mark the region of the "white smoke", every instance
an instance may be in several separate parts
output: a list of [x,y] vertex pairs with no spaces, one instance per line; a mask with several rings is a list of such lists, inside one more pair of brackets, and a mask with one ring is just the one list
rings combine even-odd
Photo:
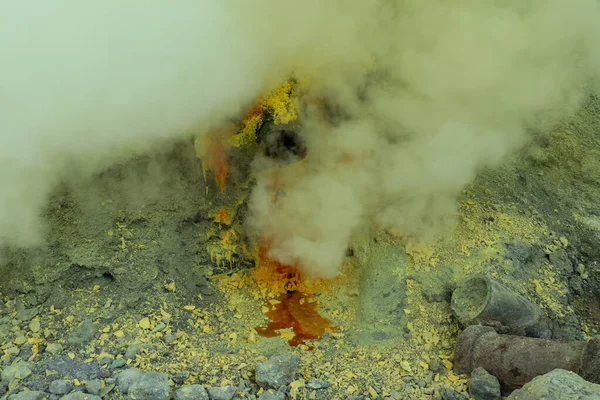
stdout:
[[[325,56],[328,63],[306,66],[312,88],[334,103],[344,116],[342,123],[326,126],[313,112],[303,116],[310,122],[304,132],[309,143],[309,156],[303,163],[280,174],[277,185],[286,186],[286,197],[274,204],[262,191],[272,191],[268,175],[258,175],[264,183],[257,188],[251,204],[254,210],[253,227],[271,242],[271,255],[283,262],[297,264],[314,276],[331,277],[337,274],[352,233],[367,228],[372,221],[418,239],[430,239],[451,225],[456,209],[457,196],[482,167],[496,166],[528,140],[528,128],[543,129],[572,114],[587,93],[586,86],[597,78],[599,73],[599,4],[594,1],[581,1],[487,2],[463,0],[454,2],[438,1],[367,2],[370,11],[363,8],[349,31],[343,11],[326,19],[330,22],[309,30],[326,41],[317,45],[324,49],[342,37],[353,38]],[[366,77],[364,65],[369,58],[373,60],[371,77]],[[336,29],[336,18],[342,19],[342,30]]]

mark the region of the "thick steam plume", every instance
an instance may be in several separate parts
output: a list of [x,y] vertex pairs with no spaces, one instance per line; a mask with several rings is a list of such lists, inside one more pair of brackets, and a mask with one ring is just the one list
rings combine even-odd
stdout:
[[453,213],[456,195],[481,167],[494,165],[527,140],[527,128],[548,126],[573,112],[600,70],[599,4],[594,0],[475,1],[409,0],[201,1],[183,0],[169,4],[136,0],[83,2],[25,0],[0,4],[0,51],[3,56],[0,92],[0,242],[28,246],[41,238],[40,212],[52,188],[63,179],[94,173],[122,158],[151,149],[166,139],[184,137],[192,130],[206,130],[243,111],[257,97],[292,75],[303,78],[315,98],[325,98],[337,118],[322,119],[319,107],[306,107],[303,132],[310,150],[303,168],[291,168],[281,176],[287,193],[275,206],[269,201],[273,182],[260,173],[253,193],[251,227],[258,237],[270,238],[272,255],[282,262],[295,263],[316,276],[335,276],[352,233],[374,220],[409,235],[434,234]]

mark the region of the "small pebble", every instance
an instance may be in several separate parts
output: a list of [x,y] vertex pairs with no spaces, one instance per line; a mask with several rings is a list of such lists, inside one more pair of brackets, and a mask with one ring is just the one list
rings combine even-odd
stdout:
[[324,389],[330,387],[330,384],[327,382],[313,378],[310,378],[306,383],[306,387],[307,387],[314,390]]
[[170,344],[176,341],[176,337],[173,335],[168,335],[164,337],[164,339],[165,343]]
[[127,349],[125,353],[124,358],[126,360],[135,360],[136,357],[138,352],[142,349],[152,349],[153,347],[152,345],[146,344],[131,344]]
[[18,346],[22,345],[27,342],[27,338],[24,336],[18,336],[18,337],[14,339],[13,343]]
[[114,359],[115,357],[111,354],[103,352],[99,355],[98,355],[97,359],[98,363],[102,365],[111,363]]
[[19,350],[19,354],[20,359],[25,360],[29,359],[33,354],[33,346],[30,344],[23,344]]
[[125,359],[120,358],[122,359],[117,359],[112,362],[109,367],[111,369],[118,369],[123,367],[127,364],[126,363]]
[[98,379],[94,379],[87,382],[86,383],[86,391],[91,394],[98,395],[100,392],[102,388],[103,384],[102,380]]
[[154,333],[159,332],[165,329],[166,328],[166,324],[162,322],[159,322],[151,331],[151,333]]
[[390,397],[395,400],[402,400],[403,397],[402,396],[398,391],[394,390],[393,389],[390,393]]
[[29,324],[29,328],[33,333],[37,333],[40,331],[41,327],[40,321],[37,319],[33,319]]
[[191,374],[185,370],[184,372],[178,373],[171,376],[171,380],[176,384],[178,385],[182,385],[189,376]]
[[436,373],[440,372],[442,368],[440,363],[437,360],[433,359],[428,364],[430,370],[435,373]]
[[49,343],[46,347],[46,352],[51,353],[49,354],[55,355],[59,353],[63,350],[63,346],[61,344],[55,343]]

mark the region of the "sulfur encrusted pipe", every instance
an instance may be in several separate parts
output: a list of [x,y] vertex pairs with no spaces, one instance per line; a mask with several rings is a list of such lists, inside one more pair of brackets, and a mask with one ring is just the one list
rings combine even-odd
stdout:
[[465,329],[458,338],[454,362],[454,369],[456,373],[469,374],[477,367],[481,367],[497,377],[504,391],[510,391],[519,388],[537,376],[542,375],[556,369],[562,369],[575,372],[590,382],[600,383],[600,338],[596,337],[587,342],[568,342],[556,340],[498,334],[493,328],[479,325],[473,325]]

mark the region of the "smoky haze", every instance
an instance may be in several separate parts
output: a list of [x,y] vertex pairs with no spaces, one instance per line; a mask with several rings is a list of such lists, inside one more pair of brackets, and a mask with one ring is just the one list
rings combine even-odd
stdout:
[[271,180],[261,173],[252,195],[249,227],[257,237],[270,238],[272,256],[283,262],[296,263],[315,276],[328,277],[336,275],[351,235],[373,221],[408,235],[430,237],[452,222],[457,195],[482,167],[493,166],[528,141],[528,129],[548,127],[573,113],[600,73],[600,7],[595,0],[495,1],[338,0],[272,1],[265,0],[216,2],[183,0],[168,5],[133,0],[85,2],[24,0],[0,5],[0,47],[2,80],[0,84],[0,240],[9,245],[33,245],[44,237],[40,214],[52,189],[62,180],[93,174],[122,159],[146,152],[168,140],[213,127],[243,111],[255,98],[293,74],[306,80],[312,94],[327,99],[343,117],[333,124],[320,118],[318,111],[308,106],[304,114],[309,154],[302,170],[293,168],[283,174],[287,194],[274,205],[270,200]]

